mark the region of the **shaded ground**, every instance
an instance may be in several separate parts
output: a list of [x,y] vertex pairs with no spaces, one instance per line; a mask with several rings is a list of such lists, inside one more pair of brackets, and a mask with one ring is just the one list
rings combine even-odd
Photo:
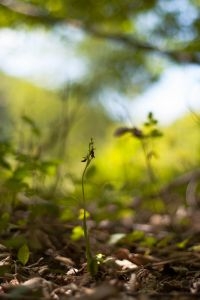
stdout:
[[[154,215],[147,224],[136,224],[129,220],[124,220],[117,222],[103,221],[99,224],[91,223],[90,236],[93,252],[103,254],[103,258],[96,276],[92,279],[87,270],[83,240],[71,241],[70,237],[73,226],[49,220],[35,220],[34,224],[28,224],[23,227],[9,227],[1,237],[2,241],[0,248],[0,293],[1,299],[47,299],[64,300],[87,299],[91,300],[116,299],[137,299],[141,300],[152,299],[200,299],[200,237],[198,231],[198,211],[191,213],[188,225],[166,224],[166,216]],[[24,267],[17,258],[17,252],[3,245],[4,240],[19,236],[23,233],[27,240],[32,241],[36,248],[31,252],[29,262]]]

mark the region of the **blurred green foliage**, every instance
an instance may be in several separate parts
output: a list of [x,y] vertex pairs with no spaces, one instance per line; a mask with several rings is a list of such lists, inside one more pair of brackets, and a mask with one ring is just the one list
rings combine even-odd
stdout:
[[[160,134],[158,122],[150,112],[146,121],[136,127],[150,143],[150,152],[154,151],[155,155],[151,156],[151,161],[156,177],[156,182],[149,181],[144,154],[141,145],[141,137],[126,134],[117,139],[113,134],[121,124],[111,121],[102,109],[78,101],[72,93],[60,93],[46,91],[35,87],[20,80],[12,79],[2,76],[3,111],[5,122],[1,124],[0,149],[1,156],[0,163],[0,210],[1,216],[0,223],[1,241],[8,247],[18,249],[18,259],[26,265],[30,249],[40,249],[42,245],[37,232],[38,220],[43,218],[58,219],[62,222],[73,222],[71,237],[73,241],[83,237],[80,228],[80,214],[82,194],[81,187],[82,155],[87,148],[87,142],[91,136],[95,136],[95,161],[86,173],[85,190],[87,197],[87,208],[91,218],[98,222],[107,219],[114,221],[129,218],[138,219],[143,212],[163,214],[178,208],[180,204],[188,206],[185,196],[187,185],[176,188],[177,194],[176,201],[171,202],[159,195],[159,191],[177,176],[197,168],[199,164],[199,123],[197,119],[198,115],[189,115],[178,121],[167,128],[160,128],[163,135],[161,139],[156,139]],[[147,245],[154,245],[155,241],[150,237],[141,241]],[[17,232],[20,228],[24,233],[14,235],[8,239],[7,235],[12,230]],[[11,95],[18,86],[17,98],[13,104]],[[21,229],[28,228],[29,234]],[[38,100],[32,101],[35,95]],[[134,239],[137,232],[133,234]]]
[[[198,39],[200,33],[199,20],[199,1],[183,0],[177,2],[161,0],[141,1],[134,0],[118,1],[81,1],[66,0],[32,1],[13,0],[9,1],[1,0],[0,5],[0,26],[18,29],[34,30],[42,27],[52,31],[59,36],[64,44],[75,43],[74,52],[85,60],[87,67],[87,71],[84,77],[75,82],[74,87],[81,97],[86,100],[102,95],[102,91],[109,89],[120,92],[131,97],[141,92],[151,83],[158,79],[163,70],[172,63],[199,64],[199,54],[200,47]],[[73,30],[78,30],[82,37],[76,40]],[[71,35],[68,33],[72,30]]]
[[[73,30],[70,39],[67,35],[69,29],[78,30],[82,37],[75,42],[74,52],[85,60],[87,70],[84,76],[59,90],[52,92],[38,88],[21,80],[8,78],[1,74],[0,99],[0,116],[2,121],[0,125],[0,223],[1,240],[7,247],[18,249],[18,259],[25,265],[29,258],[29,247],[38,250],[41,246],[41,240],[36,229],[40,218],[50,221],[54,218],[64,222],[74,222],[71,238],[76,240],[82,236],[79,219],[81,192],[81,158],[87,147],[87,141],[94,136],[96,148],[96,159],[86,174],[85,188],[87,193],[88,209],[91,218],[98,222],[105,219],[118,220],[131,217],[135,220],[141,216],[146,221],[144,214],[148,211],[163,214],[170,211],[171,205],[176,210],[179,204],[188,206],[186,195],[187,184],[176,187],[175,202],[171,194],[167,200],[159,192],[163,187],[183,173],[199,167],[199,124],[194,120],[193,115],[187,116],[173,124],[168,128],[160,128],[163,135],[162,139],[154,139],[161,135],[153,115],[149,114],[143,124],[137,124],[138,128],[145,132],[145,139],[139,135],[139,131],[134,131],[136,136],[124,135],[118,140],[113,135],[117,128],[124,125],[112,120],[100,103],[107,100],[104,95],[110,95],[114,91],[131,99],[140,93],[151,83],[158,79],[164,69],[174,63],[199,64],[200,60],[199,52],[200,48],[198,39],[200,34],[199,17],[199,1],[186,0],[179,2],[160,0],[89,1],[59,0],[38,1],[0,0],[0,26],[29,31],[42,27],[59,35],[64,44],[73,40]],[[151,157],[151,162],[156,178],[156,184],[149,181],[144,154],[141,148],[141,141],[150,141],[146,157]],[[151,237],[144,238],[143,233],[136,231],[126,238],[131,241],[138,240],[147,245],[153,245],[157,242]],[[24,227],[29,229],[29,233],[25,233]]]
[[[86,139],[94,135],[97,145],[97,155],[94,166],[89,169],[87,175],[89,182],[100,182],[110,193],[124,184],[130,184],[130,188],[138,185],[142,178],[146,182],[145,160],[141,150],[140,139],[132,139],[130,135],[126,135],[117,140],[113,134],[118,125],[109,120],[105,113],[94,106],[89,106],[83,103],[75,102],[73,94],[71,99],[64,101],[60,95],[53,92],[45,91],[14,79],[12,83],[9,78],[10,88],[4,90],[5,99],[4,104],[4,111],[7,110],[8,120],[2,127],[4,134],[1,139],[1,179],[7,178],[7,184],[13,184],[13,190],[16,183],[27,189],[27,185],[33,189],[41,183],[41,187],[51,184],[56,178],[56,173],[62,165],[62,175],[60,181],[66,181],[65,185],[71,190],[74,190],[73,179],[80,176],[80,160],[86,147]],[[195,167],[199,160],[198,150],[199,145],[198,138],[198,125],[192,115],[179,121],[170,127],[161,129],[164,135],[161,139],[154,142],[154,146],[156,153],[152,159],[159,177],[166,182],[175,175]],[[16,99],[20,99],[21,91],[23,91],[24,101],[15,100],[15,106],[11,100],[12,90],[15,90],[15,85],[19,86]],[[65,131],[59,137],[63,122]],[[38,101],[31,100],[34,94],[38,96]],[[10,129],[5,136],[5,127]],[[146,122],[144,128],[150,129]],[[184,131],[184,140],[180,133]],[[65,104],[66,109],[62,109]],[[34,175],[37,179],[33,180]]]

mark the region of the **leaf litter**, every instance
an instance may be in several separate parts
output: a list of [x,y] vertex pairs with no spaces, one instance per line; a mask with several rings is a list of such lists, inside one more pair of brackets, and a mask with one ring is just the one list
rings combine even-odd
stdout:
[[[93,225],[90,231],[91,242],[94,253],[100,253],[98,273],[93,277],[88,273],[86,262],[84,240],[72,241],[70,237],[71,233],[71,227],[58,221],[46,220],[38,222],[35,228],[17,228],[13,231],[7,231],[7,239],[16,236],[25,235],[28,241],[31,237],[36,241],[35,246],[28,251],[24,245],[19,256],[17,250],[13,250],[9,245],[5,245],[5,236],[1,238],[0,253],[0,299],[41,299],[64,300],[87,299],[91,300],[116,299],[136,299],[140,300],[157,299],[200,299],[200,253],[199,249],[200,241],[198,231],[190,226],[184,228],[182,225],[174,227],[168,224],[132,224],[132,231],[129,224],[126,229],[125,222],[112,221],[113,224],[106,222]],[[122,234],[110,244],[111,237],[118,233]]]

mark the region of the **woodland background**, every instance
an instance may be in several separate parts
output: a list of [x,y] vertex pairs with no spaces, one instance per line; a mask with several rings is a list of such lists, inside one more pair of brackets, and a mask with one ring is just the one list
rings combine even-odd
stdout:
[[[109,245],[123,246],[130,251],[134,250],[144,256],[148,253],[154,253],[154,246],[160,248],[175,244],[178,250],[185,250],[187,246],[194,251],[199,251],[200,242],[195,235],[200,227],[199,219],[200,195],[199,183],[200,171],[200,141],[199,137],[200,125],[199,111],[192,111],[168,126],[164,126],[158,116],[151,110],[144,120],[132,119],[129,110],[129,104],[159,80],[163,73],[172,66],[179,66],[185,68],[187,74],[187,66],[198,68],[200,61],[200,4],[198,0],[171,1],[159,0],[90,1],[56,0],[40,1],[0,0],[0,25],[3,30],[8,29],[26,36],[37,33],[52,36],[52,42],[57,41],[78,59],[81,64],[69,70],[69,61],[63,62],[63,68],[48,78],[36,77],[19,78],[0,72],[0,169],[0,228],[3,259],[9,258],[9,264],[1,262],[0,271],[4,294],[13,289],[10,280],[14,278],[18,284],[34,276],[26,273],[23,268],[34,263],[47,250],[62,251],[67,241],[60,242],[55,238],[60,235],[69,241],[74,253],[72,258],[66,251],[62,256],[69,256],[78,269],[85,262],[83,232],[81,225],[82,202],[81,179],[84,166],[81,161],[87,152],[89,142],[93,137],[95,150],[95,157],[88,169],[85,181],[85,192],[87,200],[88,221],[94,251],[106,255],[110,254]],[[56,78],[66,71],[69,78],[57,83]],[[49,267],[56,276],[62,272]],[[119,97],[119,103],[111,100]],[[104,232],[100,240],[94,240]],[[134,293],[138,290],[134,281]],[[76,297],[76,291],[72,290],[73,297]],[[177,99],[173,98],[175,109]],[[190,283],[187,291],[191,292]],[[16,272],[16,264],[20,270]],[[200,291],[196,287],[195,294]],[[116,102],[120,109],[115,108]],[[5,288],[5,282],[10,286]]]

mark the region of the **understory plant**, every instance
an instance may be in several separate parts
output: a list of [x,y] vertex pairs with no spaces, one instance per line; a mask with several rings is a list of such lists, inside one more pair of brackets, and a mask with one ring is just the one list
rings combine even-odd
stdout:
[[115,132],[115,136],[118,137],[122,136],[127,133],[130,133],[132,136],[140,141],[145,160],[146,166],[147,171],[150,183],[154,183],[156,180],[156,178],[152,164],[152,158],[157,156],[157,154],[153,148],[153,140],[157,138],[162,136],[162,132],[158,129],[158,123],[157,119],[155,119],[152,112],[149,112],[147,119],[144,123],[142,127],[143,128],[133,127],[119,127]]
[[82,199],[83,219],[83,230],[85,242],[86,252],[87,268],[91,276],[95,276],[98,270],[98,266],[97,259],[92,254],[90,241],[88,229],[87,224],[87,217],[88,213],[87,212],[86,201],[84,184],[85,182],[85,175],[88,168],[93,158],[95,158],[93,138],[92,140],[92,137],[89,143],[88,150],[86,156],[84,156],[82,160],[85,164],[82,174],[81,184],[82,188]]

